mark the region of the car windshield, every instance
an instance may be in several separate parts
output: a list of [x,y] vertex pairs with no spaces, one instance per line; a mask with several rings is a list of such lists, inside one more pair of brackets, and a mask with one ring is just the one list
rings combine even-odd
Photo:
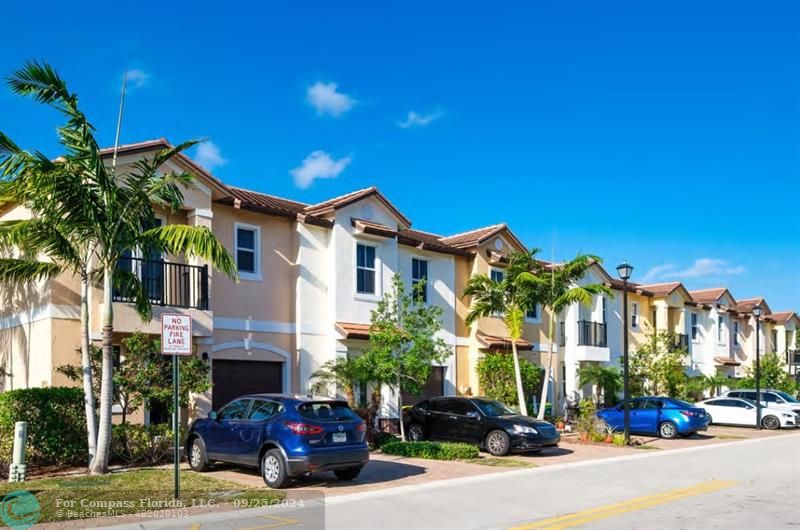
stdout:
[[345,402],[307,402],[298,406],[299,413],[305,418],[316,421],[346,421],[358,419],[357,415]]
[[778,395],[788,402],[798,404],[796,403],[800,403],[800,400],[799,400],[787,393],[782,391],[775,391],[772,393],[774,393]]
[[474,402],[485,416],[493,417],[517,414],[503,403],[493,400],[474,400]]

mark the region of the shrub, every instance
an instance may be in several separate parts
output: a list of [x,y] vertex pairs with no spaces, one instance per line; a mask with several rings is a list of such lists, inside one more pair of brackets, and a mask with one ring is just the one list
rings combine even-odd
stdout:
[[144,465],[156,465],[172,460],[173,442],[172,431],[167,424],[149,426],[133,424],[113,425],[112,431],[111,452],[113,461],[129,466]]
[[381,448],[388,443],[396,442],[400,440],[396,435],[386,432],[377,432],[374,436],[371,445],[372,449],[376,450]]
[[[517,407],[519,402],[517,394],[513,356],[506,353],[487,353],[478,362],[477,369],[480,387],[483,394],[488,397],[504,403],[512,407]],[[521,356],[519,360],[523,391],[528,397],[532,397],[541,379],[543,370]]]
[[387,454],[409,457],[421,458],[439,460],[471,459],[479,457],[479,448],[474,445],[463,443],[431,442],[401,442],[397,441],[383,444],[382,451]]
[[15,421],[24,421],[28,422],[28,434],[26,456],[26,462],[30,465],[67,465],[87,463],[88,456],[85,411],[82,388],[51,387],[49,388],[33,388],[8,391],[0,394],[0,461],[9,462],[12,457]]

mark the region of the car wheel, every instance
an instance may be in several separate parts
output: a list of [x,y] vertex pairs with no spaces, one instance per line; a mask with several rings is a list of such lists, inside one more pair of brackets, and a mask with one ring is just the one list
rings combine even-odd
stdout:
[[769,430],[776,430],[780,428],[780,422],[778,418],[770,415],[763,418],[762,421],[762,426]]
[[503,456],[509,453],[510,447],[510,438],[508,434],[501,430],[494,430],[488,434],[485,442],[486,448],[489,453],[494,456]]
[[713,421],[713,419],[711,415],[707,413],[706,414],[708,420],[707,425],[712,425]]
[[360,467],[344,468],[346,469],[335,470],[334,473],[337,478],[341,480],[354,480],[359,474],[362,468]]
[[659,427],[659,434],[661,438],[669,439],[673,439],[677,437],[679,433],[676,426],[670,422],[663,422]]
[[203,441],[200,437],[195,437],[191,442],[189,446],[188,457],[190,467],[193,471],[202,472],[208,469],[209,464]]
[[288,475],[285,462],[281,453],[278,449],[271,449],[262,456],[261,465],[261,472],[264,482],[271,488],[279,489],[284,488],[289,484],[290,479]]
[[420,424],[414,423],[409,426],[408,431],[408,436],[409,440],[413,442],[420,441],[424,440],[424,432],[423,428]]

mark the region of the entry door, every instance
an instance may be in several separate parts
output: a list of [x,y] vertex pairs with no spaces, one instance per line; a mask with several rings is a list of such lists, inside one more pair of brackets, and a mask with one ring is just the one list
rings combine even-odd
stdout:
[[445,367],[439,366],[433,366],[427,381],[423,386],[419,395],[402,392],[402,401],[404,406],[411,406],[431,398],[443,396],[444,394]]

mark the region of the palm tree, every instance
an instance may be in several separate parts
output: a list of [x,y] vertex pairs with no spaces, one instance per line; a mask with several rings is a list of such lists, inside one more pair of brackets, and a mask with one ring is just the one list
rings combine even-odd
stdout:
[[533,266],[533,272],[520,277],[521,282],[535,290],[534,298],[538,300],[545,310],[549,309],[550,318],[548,328],[548,337],[550,344],[550,350],[542,388],[541,403],[537,417],[543,420],[545,412],[550,376],[553,370],[555,338],[555,321],[558,316],[565,308],[574,303],[585,305],[591,304],[593,297],[597,295],[610,295],[610,289],[604,285],[598,284],[578,285],[579,281],[583,279],[592,265],[601,263],[601,259],[597,256],[587,255],[578,255],[569,262],[561,264],[553,264],[535,260]]
[[142,282],[133,274],[117,269],[118,261],[135,248],[149,248],[176,255],[196,256],[211,263],[216,268],[231,278],[238,278],[234,260],[223,246],[206,227],[194,227],[183,225],[169,225],[150,228],[155,225],[155,206],[173,212],[181,208],[183,201],[182,189],[193,185],[194,177],[186,173],[160,173],[160,169],[173,157],[197,143],[193,141],[160,151],[151,158],[137,161],[127,173],[118,173],[105,167],[91,124],[77,105],[77,96],[69,92],[65,83],[49,65],[31,62],[8,78],[13,91],[54,107],[68,118],[67,125],[59,129],[60,141],[67,153],[64,158],[69,162],[70,173],[51,179],[53,183],[42,192],[56,198],[48,216],[54,209],[84,237],[91,250],[92,263],[102,279],[103,290],[102,311],[102,369],[97,452],[90,468],[91,473],[107,473],[111,432],[111,411],[113,396],[113,288],[123,286],[127,292],[135,294],[137,312],[147,321],[152,317],[152,310]]
[[595,400],[598,406],[601,406],[601,393],[604,397],[607,404],[610,396],[616,396],[621,386],[621,374],[617,369],[599,364],[590,363],[581,365],[578,372],[580,386],[591,385],[595,386]]
[[525,313],[534,308],[538,301],[536,297],[535,282],[529,277],[535,265],[535,255],[539,249],[533,249],[529,252],[515,252],[510,255],[502,280],[496,281],[484,274],[475,274],[469,280],[462,296],[471,298],[471,307],[464,321],[469,327],[480,318],[501,315],[511,342],[515,373],[519,410],[522,415],[527,415],[527,408],[524,394],[517,348],[517,343],[522,337]]
[[717,372],[712,375],[708,375],[704,376],[703,381],[705,387],[710,391],[711,397],[715,397],[716,395],[720,393],[721,387],[731,384],[731,380],[726,376]]
[[364,384],[365,376],[364,370],[360,358],[352,357],[342,356],[326,362],[318,369],[311,374],[310,379],[316,382],[310,387],[313,394],[327,392],[330,384],[336,387],[341,387],[350,407],[355,409],[355,384],[358,383]]

